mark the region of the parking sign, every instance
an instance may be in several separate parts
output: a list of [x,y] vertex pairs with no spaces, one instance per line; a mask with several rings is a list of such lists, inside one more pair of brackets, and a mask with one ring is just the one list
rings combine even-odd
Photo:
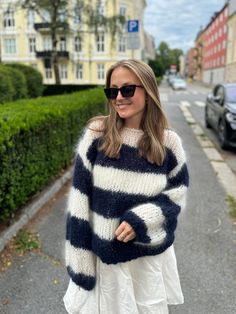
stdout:
[[139,20],[128,20],[128,31],[129,33],[138,32],[139,30]]

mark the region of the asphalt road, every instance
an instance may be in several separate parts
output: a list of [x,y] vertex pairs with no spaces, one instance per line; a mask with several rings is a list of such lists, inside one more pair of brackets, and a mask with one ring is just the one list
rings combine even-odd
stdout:
[[[189,101],[192,105],[196,101],[203,101],[208,91],[205,87],[190,86],[186,92],[173,92],[168,86],[162,86],[160,90],[163,100],[163,106],[172,125],[182,137],[187,156],[191,182],[188,196],[187,207],[180,217],[175,246],[180,276],[185,299],[184,305],[171,306],[170,314],[235,314],[236,304],[235,292],[236,288],[236,260],[235,249],[236,241],[235,237],[236,233],[235,226],[229,216],[225,201],[226,194],[218,182],[210,164],[194,136],[191,129],[184,118],[179,107],[180,101]],[[65,186],[59,194],[46,206],[40,212],[27,228],[39,233],[42,244],[42,248],[38,251],[32,252],[23,256],[14,255],[11,264],[6,270],[0,273],[0,314],[65,314],[62,299],[68,283],[68,278],[63,263],[63,251],[65,231],[65,217],[64,213],[67,195],[67,186]],[[202,116],[197,106],[193,105],[190,109],[197,112],[196,116]]]

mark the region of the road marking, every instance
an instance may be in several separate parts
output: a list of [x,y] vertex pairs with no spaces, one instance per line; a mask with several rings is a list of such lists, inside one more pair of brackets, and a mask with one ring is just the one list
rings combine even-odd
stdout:
[[191,104],[187,101],[182,101],[180,102],[181,106],[187,107],[191,107]]
[[200,101],[196,101],[194,102],[197,106],[201,107],[205,107],[205,103]]
[[168,101],[168,97],[167,93],[160,93],[160,100],[163,101]]
[[192,94],[197,95],[199,93],[196,91],[192,91],[191,90]]

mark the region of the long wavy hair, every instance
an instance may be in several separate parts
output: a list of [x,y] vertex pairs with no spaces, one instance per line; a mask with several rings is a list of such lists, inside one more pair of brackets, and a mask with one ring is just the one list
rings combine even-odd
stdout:
[[[137,76],[144,88],[146,93],[146,104],[140,126],[143,131],[143,134],[139,141],[138,146],[139,154],[150,162],[159,165],[163,163],[166,153],[164,145],[164,132],[167,127],[168,129],[168,123],[161,106],[158,88],[154,73],[150,66],[139,60],[130,59],[126,60],[121,60],[110,67],[107,72],[106,79],[106,88],[110,88],[111,77],[114,70],[120,67],[123,67],[133,72]],[[102,129],[96,131],[102,131],[103,135],[99,145],[99,150],[103,151],[105,155],[111,158],[119,158],[122,144],[121,132],[124,125],[124,119],[120,118],[112,104],[112,101],[108,100],[109,111],[109,115],[96,117],[89,120],[88,125],[95,120],[102,120]]]

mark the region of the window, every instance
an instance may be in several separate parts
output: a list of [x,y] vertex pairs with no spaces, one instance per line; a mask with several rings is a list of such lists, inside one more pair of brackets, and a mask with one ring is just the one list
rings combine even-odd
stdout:
[[63,79],[67,79],[68,75],[67,64],[63,63],[65,64],[60,64],[59,66],[60,78]]
[[58,13],[59,15],[59,21],[63,23],[64,22],[66,21],[66,14],[65,9],[59,9]]
[[100,0],[97,0],[97,11],[98,15],[100,15],[104,16],[105,14],[105,8],[104,1]]
[[104,40],[105,42],[105,37],[104,33],[101,33],[97,35],[96,38],[96,42],[97,52],[103,52],[105,51],[105,47]]
[[82,39],[78,36],[74,38],[74,50],[77,52],[81,52],[82,50]]
[[30,37],[29,40],[29,51],[30,53],[34,53],[36,50],[36,38],[34,37]]
[[125,6],[121,6],[119,11],[121,11],[118,13],[122,16],[126,16],[126,14],[127,8]]
[[222,55],[221,62],[223,66],[225,62],[225,57],[223,56]]
[[52,41],[50,36],[44,36],[43,39],[43,48],[45,51],[49,51],[52,50]]
[[49,11],[45,10],[44,10],[42,14],[43,20],[43,22],[49,23],[51,20],[50,14]]
[[35,21],[35,12],[34,11],[30,9],[28,12],[28,24],[29,26],[33,26]]
[[119,40],[119,44],[118,51],[121,52],[125,52],[126,50],[126,37],[124,35],[120,35]]
[[105,79],[105,75],[104,64],[97,64],[97,76],[98,80],[101,80]]
[[14,38],[6,38],[8,39],[4,39],[4,45],[5,53],[8,54],[15,54],[16,52],[16,39]]
[[51,79],[52,77],[52,67],[51,60],[49,59],[44,59],[45,75],[45,76],[47,79]]
[[76,78],[79,79],[83,79],[83,65],[81,64],[76,64]]
[[9,8],[8,10],[4,12],[4,14],[3,23],[5,28],[12,27],[16,26],[15,25],[14,12],[13,8]]
[[60,51],[66,51],[66,38],[64,37],[60,37]]
[[74,7],[74,16],[73,21],[74,19],[74,24],[80,24],[82,21],[81,13],[81,9],[78,5]]

